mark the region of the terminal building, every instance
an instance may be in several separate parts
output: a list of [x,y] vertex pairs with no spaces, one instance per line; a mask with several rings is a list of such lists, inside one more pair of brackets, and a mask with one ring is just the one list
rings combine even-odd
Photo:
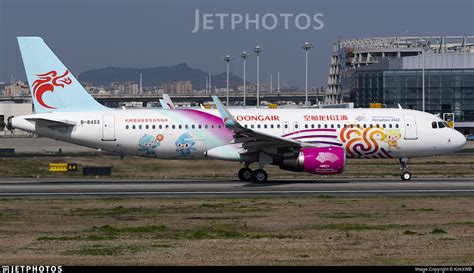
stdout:
[[336,42],[332,57],[328,83],[328,94],[325,103],[334,103],[345,101],[352,101],[355,107],[369,107],[373,103],[390,108],[401,106],[408,109],[423,110],[423,88],[425,100],[425,111],[435,114],[439,114],[441,118],[454,117],[455,128],[466,134],[474,134],[474,49],[473,36],[449,36],[447,37],[416,37],[374,38],[340,41]]

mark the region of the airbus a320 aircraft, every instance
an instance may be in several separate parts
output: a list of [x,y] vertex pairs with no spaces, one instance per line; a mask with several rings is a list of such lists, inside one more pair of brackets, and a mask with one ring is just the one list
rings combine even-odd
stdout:
[[[19,37],[18,40],[35,109],[35,114],[10,118],[8,126],[63,141],[122,154],[168,159],[218,159],[242,162],[246,165],[237,173],[241,181],[266,182],[268,176],[264,169],[267,164],[276,165],[285,170],[320,175],[342,174],[347,158],[400,158],[402,172],[401,178],[408,181],[411,177],[407,164],[409,158],[452,153],[462,148],[466,141],[462,134],[448,127],[444,121],[429,113],[403,109],[227,109],[217,97],[212,97],[218,110],[188,109],[111,109],[100,104],[92,98],[70,72],[39,37]],[[250,167],[254,162],[259,166],[254,171]]]

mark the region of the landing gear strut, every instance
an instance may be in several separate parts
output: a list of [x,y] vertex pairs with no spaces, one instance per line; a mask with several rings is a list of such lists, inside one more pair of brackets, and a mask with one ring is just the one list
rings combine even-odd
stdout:
[[401,179],[405,181],[409,181],[411,178],[411,174],[408,169],[408,163],[409,159],[407,158],[400,158],[399,160],[401,164],[401,171],[402,169]]

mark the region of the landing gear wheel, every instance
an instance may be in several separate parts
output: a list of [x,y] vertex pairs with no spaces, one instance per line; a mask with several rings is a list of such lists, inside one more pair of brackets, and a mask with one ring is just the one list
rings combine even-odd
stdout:
[[252,172],[252,181],[256,183],[263,183],[267,182],[268,176],[267,172],[262,169],[257,169]]
[[411,178],[411,173],[409,172],[408,165],[409,158],[401,158],[399,159],[401,166],[401,172],[402,170],[401,179],[404,181],[409,181]]
[[411,174],[409,172],[405,172],[401,175],[401,179],[405,181],[407,181],[411,179]]
[[241,168],[238,173],[238,176],[241,181],[251,181],[252,179],[252,170],[249,168]]

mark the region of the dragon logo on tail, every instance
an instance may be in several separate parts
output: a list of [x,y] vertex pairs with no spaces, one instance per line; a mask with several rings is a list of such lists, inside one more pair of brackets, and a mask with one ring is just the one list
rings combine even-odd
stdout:
[[65,85],[70,85],[73,81],[67,76],[69,72],[67,69],[63,74],[58,76],[57,72],[53,70],[44,74],[36,74],[39,78],[35,81],[34,81],[32,85],[33,89],[33,95],[36,99],[39,104],[46,108],[55,109],[55,107],[49,106],[43,101],[43,97],[44,93],[49,91],[54,93],[55,87],[59,87],[64,88]]

